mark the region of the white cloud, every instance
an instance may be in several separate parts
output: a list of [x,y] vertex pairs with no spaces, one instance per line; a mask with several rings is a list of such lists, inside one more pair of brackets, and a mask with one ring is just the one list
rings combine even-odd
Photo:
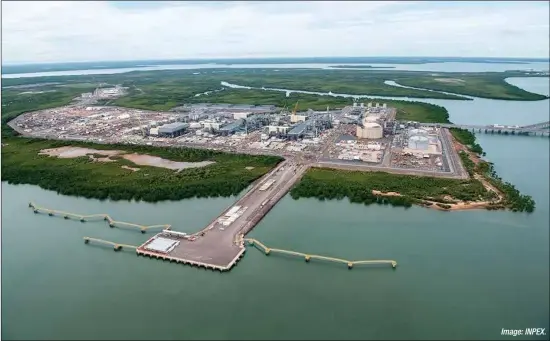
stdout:
[[2,3],[2,57],[4,62],[38,62],[197,58],[307,56],[476,56],[499,57],[549,57],[549,2],[461,2],[441,3],[419,2],[243,2],[163,2],[158,4],[93,2],[89,1],[69,2],[9,2]]

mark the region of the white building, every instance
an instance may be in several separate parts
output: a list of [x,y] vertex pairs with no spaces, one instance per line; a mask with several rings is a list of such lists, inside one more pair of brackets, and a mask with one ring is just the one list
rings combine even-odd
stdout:
[[268,132],[271,133],[286,133],[290,128],[291,127],[285,126],[268,126]]
[[306,121],[307,117],[308,116],[302,115],[291,115],[291,123],[294,123]]
[[245,119],[252,113],[248,112],[237,112],[233,114],[233,116],[235,120],[241,119]]
[[220,130],[219,129],[222,124],[218,122],[204,121],[202,122],[201,123],[203,128],[208,129]]

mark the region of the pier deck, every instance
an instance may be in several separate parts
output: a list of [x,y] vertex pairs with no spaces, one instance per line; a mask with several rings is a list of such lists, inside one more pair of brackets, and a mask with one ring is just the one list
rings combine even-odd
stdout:
[[[162,232],[153,237],[137,248],[137,254],[142,255],[211,268],[223,271],[228,270],[237,262],[244,252],[244,243],[243,238],[291,188],[301,177],[310,166],[299,164],[292,160],[286,160],[280,164],[254,184],[253,188],[231,207],[238,206],[240,215],[229,225],[224,225],[218,220],[223,219],[229,208],[221,214],[202,230],[188,237],[179,237]],[[155,239],[159,237],[180,241],[178,245],[170,251],[165,253],[151,251],[145,248]],[[259,191],[263,184],[270,179],[275,181],[267,190]]]

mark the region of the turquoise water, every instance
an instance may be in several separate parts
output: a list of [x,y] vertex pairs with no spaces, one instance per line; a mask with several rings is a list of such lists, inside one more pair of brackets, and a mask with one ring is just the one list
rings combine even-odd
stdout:
[[[87,236],[138,245],[150,236],[132,230],[110,229],[103,222],[85,223],[33,214],[26,204],[31,200],[43,206],[82,213],[108,213],[115,219],[147,224],[172,224],[178,231],[193,231],[203,226],[233,202],[235,198],[197,199],[157,204],[104,202],[66,197],[31,186],[2,185],[2,339],[437,339],[507,339],[499,334],[501,329],[548,328],[549,314],[549,138],[479,135],[479,141],[500,175],[536,200],[537,208],[533,214],[485,211],[444,212],[415,207],[408,209],[350,204],[346,201],[293,200],[287,195],[249,235],[269,246],[350,259],[395,259],[399,267],[358,267],[351,270],[340,264],[329,264],[274,255],[266,256],[252,248],[234,270],[224,274],[138,257],[132,252],[114,253],[112,249],[83,244],[82,237]],[[501,112],[500,123],[515,119],[511,113],[531,122],[530,115],[548,114],[548,101],[541,101],[529,111],[512,112],[503,109],[510,101],[493,101],[493,110]],[[472,104],[467,112],[452,106],[451,120],[456,122],[477,108]],[[487,119],[481,113],[475,117],[480,121]]]

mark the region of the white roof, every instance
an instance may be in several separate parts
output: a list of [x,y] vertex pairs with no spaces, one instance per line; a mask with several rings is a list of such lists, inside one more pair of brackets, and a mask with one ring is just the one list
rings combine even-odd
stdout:
[[378,123],[374,123],[368,122],[364,124],[364,127],[367,128],[376,128],[381,127]]
[[159,237],[155,239],[145,247],[146,249],[155,251],[166,252],[175,244],[177,243],[177,241],[170,239]]

